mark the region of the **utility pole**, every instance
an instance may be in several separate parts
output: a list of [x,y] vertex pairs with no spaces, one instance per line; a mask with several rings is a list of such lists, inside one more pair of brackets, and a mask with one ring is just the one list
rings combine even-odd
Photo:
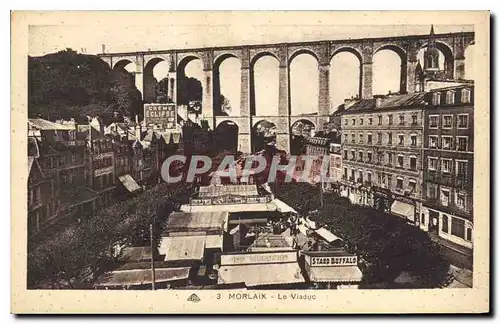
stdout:
[[322,207],[324,206],[323,187],[323,183],[321,180],[320,185],[320,206]]
[[154,253],[153,234],[153,223],[151,223],[150,226],[150,236],[151,254],[151,262],[152,280],[152,290],[155,290],[155,274],[154,257]]

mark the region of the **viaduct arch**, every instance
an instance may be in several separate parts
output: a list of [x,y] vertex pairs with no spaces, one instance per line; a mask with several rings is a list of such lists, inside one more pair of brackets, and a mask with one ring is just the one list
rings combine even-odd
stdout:
[[[320,130],[330,114],[330,78],[338,75],[331,76],[329,70],[331,60],[337,53],[346,52],[354,54],[360,61],[360,80],[359,90],[360,98],[373,98],[373,57],[375,53],[387,49],[396,52],[401,59],[400,93],[412,93],[416,91],[415,71],[417,64],[417,57],[419,50],[426,47],[430,35],[412,35],[407,36],[307,42],[201,48],[194,49],[149,51],[122,53],[103,53],[97,55],[112,68],[121,68],[131,63],[135,64],[135,82],[145,102],[154,100],[154,94],[152,90],[152,68],[161,61],[169,61],[169,88],[168,95],[173,102],[177,102],[177,81],[182,75],[186,62],[192,59],[200,59],[203,64],[203,93],[202,104],[203,116],[214,130],[223,120],[229,120],[238,125],[238,144],[240,151],[251,152],[251,132],[254,125],[261,119],[268,120],[276,125],[276,147],[289,152],[291,127],[295,121],[304,116],[291,116],[290,111],[290,86],[289,81],[290,63],[294,57],[302,53],[309,53],[317,59],[319,87],[317,116],[312,117],[316,130]],[[253,67],[259,58],[267,55],[275,57],[279,62],[278,116],[255,116],[255,103]],[[237,57],[241,64],[241,73],[240,116],[216,116],[214,109],[220,104],[218,100],[220,93],[218,75],[220,64],[228,57]],[[474,42],[474,31],[432,35],[437,47],[445,57],[445,75],[451,79],[464,79],[465,71],[465,49]]]

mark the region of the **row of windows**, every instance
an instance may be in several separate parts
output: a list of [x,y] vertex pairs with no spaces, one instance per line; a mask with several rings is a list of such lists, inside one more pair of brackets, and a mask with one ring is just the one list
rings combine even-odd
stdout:
[[454,136],[444,135],[441,136],[441,141],[439,141],[439,136],[435,135],[428,135],[428,148],[437,148],[445,150],[452,150],[463,151],[465,152],[469,150],[468,143],[468,136],[456,136],[454,141]]
[[[365,159],[364,151],[359,151],[351,150],[349,155],[348,150],[344,150],[343,159],[348,160],[369,163],[377,163],[381,165],[393,166],[397,168],[405,168],[405,160],[409,161],[408,168],[411,170],[417,170],[417,157],[415,156],[406,157],[401,154],[396,154],[392,152],[376,154],[375,159],[372,152],[368,151]],[[396,156],[396,161],[393,160]]]
[[[384,144],[389,145],[397,144],[398,146],[402,146],[409,145],[413,147],[417,147],[417,134],[411,134],[409,137],[404,134],[398,134],[395,143],[393,140],[393,132],[386,132],[386,140]],[[356,133],[352,133],[350,134],[344,134],[344,143],[349,143],[356,144],[356,143],[363,144],[365,143],[365,137],[363,133],[359,133],[356,139]],[[384,137],[382,132],[378,132],[376,135],[376,144],[381,145],[383,144],[383,137]],[[368,133],[366,137],[366,144],[370,145],[375,143],[373,141],[374,139],[372,134]]]
[[[462,219],[444,214],[442,216],[440,231],[464,239],[467,241],[472,241],[472,226],[466,226],[466,222]],[[422,223],[425,223],[425,215],[426,214],[422,213]],[[432,213],[439,214],[431,210],[430,213],[431,215]],[[451,222],[451,232],[450,229],[450,220]]]
[[[408,119],[405,115],[406,114],[400,113],[397,118],[398,125],[407,125],[405,124],[414,125],[418,125],[418,114],[415,113],[410,115]],[[383,124],[383,115],[378,115],[375,120],[372,116],[366,118],[367,122],[367,125],[374,125],[374,121],[379,126]],[[350,125],[355,126],[357,122],[360,126],[364,125],[365,119],[362,117],[357,118],[353,117],[350,120]],[[392,113],[387,116],[387,125],[394,125],[394,117]],[[344,125],[349,125],[349,118],[346,117],[344,120]]]
[[94,189],[97,190],[101,189],[106,188],[115,184],[114,178],[112,173],[108,173],[97,177],[94,180]]
[[[418,115],[413,113],[408,121],[404,114],[399,114],[397,124],[401,126],[408,124],[413,125],[418,125]],[[468,128],[468,114],[458,114],[456,120],[456,126],[459,128]],[[453,115],[449,114],[450,115],[441,115],[441,124],[443,128],[451,128],[453,125]],[[367,117],[367,125],[374,125],[375,121],[377,126],[383,125],[383,115],[378,115],[376,119],[372,117]],[[430,128],[435,128],[439,127],[439,115],[429,115],[429,124]],[[357,118],[353,116],[350,120],[350,125],[354,126],[358,123],[360,126],[364,125],[364,118],[362,117]],[[387,117],[387,125],[394,125],[394,115],[390,113]],[[344,120],[344,125],[349,125],[349,119],[347,116]]]
[[74,152],[73,152],[68,155],[62,155],[61,158],[60,162],[61,166],[68,164],[74,165],[84,163],[84,158],[83,154],[78,154]]
[[95,168],[99,169],[107,167],[112,166],[113,162],[113,158],[104,158],[97,160],[93,162],[94,168]]
[[106,152],[112,149],[112,142],[107,140],[105,141],[97,141],[92,143],[92,146],[93,150],[96,154],[100,154],[102,152]]
[[129,162],[128,164],[129,158],[126,156],[122,157],[119,157],[115,158],[115,161],[116,167],[128,166]]
[[[115,145],[115,152],[118,153],[126,153],[130,150],[128,146],[124,145]],[[152,145],[151,145],[152,147],[154,146]]]
[[[468,114],[458,114],[456,117],[455,124],[456,122],[456,127],[462,129],[466,129],[468,128],[468,124],[469,118]],[[441,127],[444,128],[452,128],[454,124],[454,115],[449,114],[447,115],[441,115]],[[438,128],[440,124],[439,122],[440,120],[439,115],[429,115],[429,127],[432,128]]]
[[377,180],[379,185],[392,187],[394,178],[396,180],[395,184],[395,188],[401,190],[407,190],[413,193],[416,189],[416,185],[417,181],[411,178],[405,181],[404,177],[399,176],[393,177],[393,175],[380,172],[376,172],[376,179],[373,179],[372,171],[366,171],[359,169],[349,169],[346,167],[344,167],[344,172],[343,177],[348,180],[354,182],[362,183],[366,182],[371,183],[372,181]]
[[[463,89],[461,90],[460,101],[463,103],[470,103],[471,91],[468,89]],[[450,90],[446,92],[445,103],[448,104],[454,104],[455,102],[456,92],[452,90]],[[432,101],[433,105],[440,105],[441,103],[441,93],[439,92],[434,92],[432,96]]]
[[328,149],[327,147],[323,147],[308,145],[306,148],[306,153],[310,155],[324,155],[328,153]]
[[465,178],[467,178],[469,172],[468,169],[468,161],[464,160],[455,160],[455,173],[453,167],[453,159],[433,157],[428,157],[428,170],[435,171],[440,171],[444,173],[454,173],[458,176]]
[[330,159],[330,166],[331,168],[335,167],[336,168],[340,168],[341,164],[341,158],[337,156],[335,157],[332,156]]
[[439,186],[435,184],[427,184],[427,198],[437,200],[441,205],[446,207],[453,206],[463,210],[466,210],[468,207],[467,196],[467,192],[463,190],[456,189],[454,190],[448,187]]

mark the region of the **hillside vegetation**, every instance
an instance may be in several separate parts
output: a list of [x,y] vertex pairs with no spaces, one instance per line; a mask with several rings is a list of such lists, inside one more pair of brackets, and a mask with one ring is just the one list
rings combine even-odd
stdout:
[[100,116],[108,119],[115,111],[127,116],[132,117],[137,114],[142,114],[142,102],[141,95],[135,86],[133,75],[124,70],[113,71],[104,61],[94,55],[80,54],[70,49],[39,57],[28,57],[28,115],[30,119],[38,117],[53,120],[60,118],[85,120],[86,116]]

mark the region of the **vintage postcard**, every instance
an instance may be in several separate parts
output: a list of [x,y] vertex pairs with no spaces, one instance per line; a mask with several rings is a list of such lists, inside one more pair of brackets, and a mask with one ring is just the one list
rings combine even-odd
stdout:
[[11,312],[16,313],[351,313],[486,313],[490,311],[489,134],[489,11],[381,12],[223,12],[12,12],[12,183]]

